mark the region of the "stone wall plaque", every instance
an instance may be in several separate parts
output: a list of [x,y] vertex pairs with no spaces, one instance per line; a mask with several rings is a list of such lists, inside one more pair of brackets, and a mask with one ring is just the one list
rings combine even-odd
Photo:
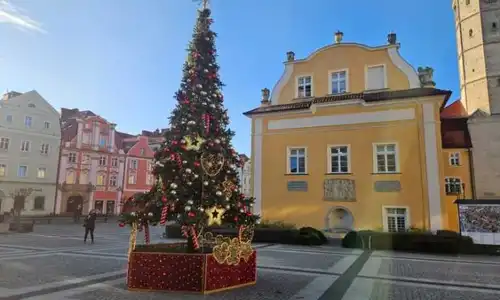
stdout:
[[329,201],[356,201],[355,188],[355,181],[348,179],[325,179],[324,184],[324,200]]
[[287,190],[289,191],[293,191],[306,192],[308,189],[308,185],[307,181],[288,181],[287,184]]
[[399,192],[401,189],[401,185],[400,181],[376,181],[374,184],[374,190],[377,192]]

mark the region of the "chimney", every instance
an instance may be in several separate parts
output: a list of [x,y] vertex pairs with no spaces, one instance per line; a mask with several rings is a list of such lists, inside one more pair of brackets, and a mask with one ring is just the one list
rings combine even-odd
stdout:
[[269,99],[270,91],[269,89],[265,88],[261,90],[262,94],[261,105],[269,105],[270,103]]
[[343,38],[343,34],[344,36],[343,32],[339,31],[338,30],[335,34],[335,42],[337,43],[341,43]]
[[418,76],[420,81],[421,87],[426,88],[434,88],[436,84],[433,80],[433,74],[434,70],[432,68],[428,67],[422,68],[424,67],[419,67],[418,70]]
[[9,92],[8,90],[3,94],[2,99],[2,100],[6,101],[15,97],[22,95],[21,93],[13,91],[11,91]]
[[396,33],[391,32],[391,33],[388,34],[387,39],[388,43],[391,45],[395,45],[397,42],[397,37]]
[[292,51],[290,51],[286,53],[287,55],[287,61],[290,62],[295,60],[295,53]]

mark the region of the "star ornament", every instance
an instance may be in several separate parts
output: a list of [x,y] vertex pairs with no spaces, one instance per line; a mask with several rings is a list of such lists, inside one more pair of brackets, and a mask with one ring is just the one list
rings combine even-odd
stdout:
[[226,210],[222,208],[218,208],[215,206],[205,210],[205,211],[208,217],[208,226],[217,225],[221,225],[222,223],[222,217],[225,211]]
[[184,139],[186,143],[185,149],[188,150],[192,150],[196,151],[200,150],[200,149],[202,145],[205,141],[203,138],[198,135],[193,139],[191,136],[188,136],[184,137]]

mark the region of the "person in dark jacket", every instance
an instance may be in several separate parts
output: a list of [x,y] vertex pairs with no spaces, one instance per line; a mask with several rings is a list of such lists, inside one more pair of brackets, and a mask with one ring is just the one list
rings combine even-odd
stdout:
[[86,243],[87,238],[89,233],[90,233],[91,241],[92,245],[94,242],[94,233],[96,218],[96,213],[93,209],[85,219],[84,222],[85,233],[84,238],[84,243]]

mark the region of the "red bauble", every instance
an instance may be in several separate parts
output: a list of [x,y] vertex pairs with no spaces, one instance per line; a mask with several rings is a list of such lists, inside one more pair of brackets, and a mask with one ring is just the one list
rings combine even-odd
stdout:
[[234,217],[234,221],[237,222],[238,221],[238,217],[236,217],[238,216]]
[[123,223],[119,223],[119,227],[123,227],[122,228],[126,225]]
[[199,167],[200,165],[200,163],[196,161],[195,160],[194,165],[195,167]]
[[189,212],[188,215],[190,217],[194,217],[195,215],[195,213],[191,212]]

